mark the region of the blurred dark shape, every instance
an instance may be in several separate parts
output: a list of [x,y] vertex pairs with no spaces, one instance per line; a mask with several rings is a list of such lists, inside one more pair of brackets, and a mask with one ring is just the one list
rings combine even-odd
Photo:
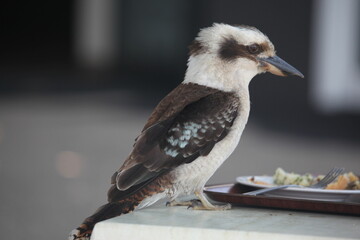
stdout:
[[309,88],[309,59],[312,1],[236,1],[210,1],[200,0],[170,1],[162,0],[149,2],[145,0],[131,1],[101,0],[80,0],[52,3],[44,1],[35,3],[26,2],[19,5],[12,2],[7,10],[2,13],[4,25],[2,33],[3,47],[0,58],[1,70],[0,93],[5,94],[16,93],[77,91],[107,89],[130,89],[140,92],[150,108],[162,97],[182,80],[186,69],[187,48],[200,28],[208,26],[215,22],[252,25],[267,33],[275,45],[280,56],[305,74],[305,79],[280,78],[267,74],[256,77],[250,85],[253,105],[251,117],[271,129],[291,131],[299,134],[340,138],[360,139],[359,125],[353,123],[359,119],[358,115],[349,115],[323,116],[315,111],[308,100]]

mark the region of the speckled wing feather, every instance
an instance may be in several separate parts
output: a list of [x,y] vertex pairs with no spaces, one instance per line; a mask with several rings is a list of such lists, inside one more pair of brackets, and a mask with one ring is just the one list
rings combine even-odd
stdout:
[[142,133],[138,138],[131,153],[122,166],[112,177],[112,183],[117,185],[118,190],[117,192],[114,185],[108,194],[109,201],[115,201],[134,192],[150,182],[157,177],[167,172],[184,163],[189,163],[198,157],[206,155],[210,152],[215,144],[226,136],[230,129],[237,115],[239,104],[239,99],[235,93],[225,92],[195,84],[182,84],[161,101],[150,117]]

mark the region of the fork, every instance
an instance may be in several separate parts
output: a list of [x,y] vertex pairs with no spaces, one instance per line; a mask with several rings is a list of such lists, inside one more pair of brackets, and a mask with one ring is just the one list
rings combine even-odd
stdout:
[[[323,188],[325,187],[332,182],[340,175],[343,173],[344,169],[345,168],[339,168],[335,167],[329,171],[320,181],[314,184],[307,187],[306,188]],[[282,186],[277,186],[275,187],[257,190],[244,193],[243,195],[247,195],[254,196],[273,191],[286,188],[293,187],[305,188],[306,187],[299,185],[280,185]]]

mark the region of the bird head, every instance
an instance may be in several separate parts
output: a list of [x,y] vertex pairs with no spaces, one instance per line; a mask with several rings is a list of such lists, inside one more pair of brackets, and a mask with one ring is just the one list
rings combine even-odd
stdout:
[[214,87],[229,89],[230,90],[239,85],[248,85],[251,79],[256,75],[260,73],[269,72],[276,75],[283,76],[295,75],[304,78],[303,74],[276,55],[274,46],[267,36],[254,27],[241,25],[235,26],[216,23],[212,26],[201,30],[198,35],[190,46],[190,54],[187,73],[184,81],[190,81]]

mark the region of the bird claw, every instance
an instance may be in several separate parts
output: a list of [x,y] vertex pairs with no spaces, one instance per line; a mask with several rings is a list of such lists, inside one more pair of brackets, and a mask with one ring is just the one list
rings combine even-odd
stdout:
[[193,205],[188,207],[188,209],[191,208],[194,210],[206,210],[219,211],[223,211],[231,209],[231,204],[219,205],[208,205],[206,206],[202,204],[196,204],[198,205]]
[[188,206],[188,208],[197,203],[201,201],[197,199],[192,199],[192,200],[180,202],[172,201],[166,202],[166,206],[168,207],[177,206]]
[[189,202],[192,204],[188,205],[187,209],[197,209],[199,207],[203,206],[203,205],[200,200],[196,199],[194,199]]

